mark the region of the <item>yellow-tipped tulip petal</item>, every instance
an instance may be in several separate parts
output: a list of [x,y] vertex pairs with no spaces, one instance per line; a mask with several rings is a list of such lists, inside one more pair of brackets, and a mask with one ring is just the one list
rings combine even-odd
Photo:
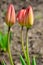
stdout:
[[34,20],[33,11],[31,6],[30,5],[27,9],[26,7],[26,18],[25,23],[27,27],[32,26],[34,22]]

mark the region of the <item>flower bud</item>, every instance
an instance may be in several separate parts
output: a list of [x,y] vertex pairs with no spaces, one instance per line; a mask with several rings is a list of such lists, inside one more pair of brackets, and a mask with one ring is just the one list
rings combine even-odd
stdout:
[[33,11],[31,6],[30,6],[26,8],[26,17],[25,24],[27,28],[28,26],[28,28],[32,26],[33,24],[34,19],[33,15]]
[[16,18],[14,7],[11,3],[8,7],[5,19],[7,25],[11,27],[15,22]]
[[25,15],[26,11],[27,10],[23,9],[19,11],[17,15],[17,20],[21,26],[24,26],[25,24]]

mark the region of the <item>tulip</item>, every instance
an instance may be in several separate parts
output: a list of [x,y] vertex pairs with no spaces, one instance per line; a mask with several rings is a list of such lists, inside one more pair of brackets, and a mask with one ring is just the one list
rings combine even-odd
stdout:
[[5,19],[7,25],[11,27],[15,22],[16,18],[14,6],[13,6],[11,3],[8,7]]
[[34,18],[33,15],[33,10],[31,6],[30,6],[26,8],[26,17],[25,22],[25,26],[29,28],[30,27],[33,25]]
[[17,20],[21,26],[24,26],[25,24],[25,17],[26,11],[27,10],[23,9],[19,11],[17,15]]
[[23,26],[26,26],[28,28],[32,26],[33,24],[34,18],[33,14],[33,10],[31,6],[29,6],[25,9],[20,10],[18,14],[17,15],[17,20],[19,23],[20,24]]
[[10,46],[10,30],[11,26],[15,23],[16,17],[14,7],[11,3],[8,7],[5,19],[6,23],[8,26],[8,34],[7,41],[8,39],[7,47],[8,51],[7,49],[9,57],[11,65],[14,65],[13,60],[11,53]]

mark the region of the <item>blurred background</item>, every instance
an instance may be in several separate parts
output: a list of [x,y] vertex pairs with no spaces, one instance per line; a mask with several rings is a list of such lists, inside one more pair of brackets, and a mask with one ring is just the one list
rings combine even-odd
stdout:
[[[20,9],[21,10],[22,8],[25,8],[27,7],[30,5],[33,7],[33,11],[34,11],[34,24],[33,27],[28,31],[28,35],[29,37],[28,38],[29,39],[29,52],[30,52],[30,55],[31,57],[30,57],[32,59],[32,56],[35,55],[36,56],[37,65],[43,65],[43,0],[0,0],[0,31],[2,31],[3,33],[7,32],[7,25],[5,24],[5,20],[4,19],[5,19],[5,14],[8,6],[11,3],[13,4],[16,12],[16,15]],[[12,52],[12,56],[13,56],[13,61],[15,61],[15,65],[21,65],[21,63],[19,59],[19,56],[18,53],[21,53],[23,55],[22,50],[21,50],[22,48],[21,48],[20,32],[21,32],[21,28],[20,25],[17,23],[15,25],[14,24],[11,30],[12,31],[12,41],[11,42],[12,44],[11,44],[11,52]],[[5,53],[4,52],[0,50],[0,64],[3,59],[7,65],[10,65],[9,58],[8,58],[8,54],[7,53]],[[26,42],[25,40],[26,40],[26,36],[25,35],[26,34],[26,28],[24,28],[23,33],[24,34],[24,41]],[[1,64],[0,65],[1,65]]]

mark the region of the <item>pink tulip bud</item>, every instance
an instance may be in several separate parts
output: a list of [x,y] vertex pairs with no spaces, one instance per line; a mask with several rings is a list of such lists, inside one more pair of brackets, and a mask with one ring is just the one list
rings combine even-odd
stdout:
[[26,8],[26,16],[25,25],[28,27],[33,25],[34,18],[33,13],[32,7],[30,6]]
[[6,15],[5,20],[8,26],[12,26],[15,22],[16,18],[14,7],[11,3],[8,7]]
[[23,9],[19,11],[17,15],[17,21],[18,21],[20,25],[24,26],[25,24],[25,17],[26,11],[27,10]]

